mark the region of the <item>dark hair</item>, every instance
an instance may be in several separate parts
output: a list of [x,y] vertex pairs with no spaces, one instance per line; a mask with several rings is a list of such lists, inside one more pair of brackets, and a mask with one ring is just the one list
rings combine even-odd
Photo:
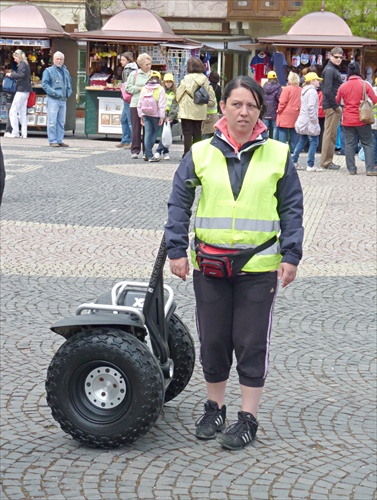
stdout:
[[211,72],[209,76],[209,81],[212,83],[218,84],[220,80],[219,74],[216,72]]
[[352,63],[349,63],[347,70],[349,76],[358,75],[356,76],[361,76],[359,63],[355,62],[350,62]]
[[254,98],[260,110],[260,119],[262,119],[265,112],[266,108],[264,97],[264,92],[261,86],[252,78],[248,76],[238,76],[227,83],[223,92],[222,101],[226,103],[231,94],[234,89],[242,87],[250,91]]
[[206,69],[203,63],[199,58],[193,57],[194,58],[189,58],[187,62],[187,72],[190,73],[205,73]]

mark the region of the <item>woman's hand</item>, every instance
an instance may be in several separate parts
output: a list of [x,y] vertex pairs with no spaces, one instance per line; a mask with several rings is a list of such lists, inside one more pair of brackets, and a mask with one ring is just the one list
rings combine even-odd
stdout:
[[163,125],[164,121],[164,118],[162,117],[159,118],[159,123],[158,124],[159,126]]
[[189,275],[189,264],[187,256],[182,258],[176,259],[171,259],[170,262],[170,269],[173,274],[179,277],[184,281],[186,281],[186,276]]
[[289,263],[281,263],[278,270],[278,279],[283,281],[282,282],[282,287],[284,288],[292,282],[293,282],[296,276],[297,270],[297,266],[294,265]]

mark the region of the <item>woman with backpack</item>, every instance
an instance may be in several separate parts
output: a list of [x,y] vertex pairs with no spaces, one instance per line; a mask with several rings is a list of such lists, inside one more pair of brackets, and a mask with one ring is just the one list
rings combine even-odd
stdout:
[[13,54],[13,58],[17,65],[17,70],[6,73],[7,76],[13,79],[17,82],[17,88],[9,113],[10,123],[11,121],[12,133],[8,137],[16,138],[19,137],[19,127],[21,124],[21,134],[22,138],[27,138],[27,103],[30,91],[32,91],[30,66],[29,66],[26,55],[22,50],[18,49]]
[[155,158],[153,154],[153,149],[158,133],[161,129],[165,117],[166,101],[165,91],[160,82],[161,76],[158,71],[151,71],[150,78],[143,89],[141,91],[137,109],[140,119],[141,125],[145,127],[144,142],[145,150],[144,159],[145,161],[154,162],[159,161],[159,158]]
[[208,79],[205,75],[206,68],[203,63],[199,58],[194,57],[187,60],[187,74],[181,82],[177,90],[177,100],[179,108],[178,116],[181,120],[182,132],[184,140],[184,150],[183,157],[190,149],[192,144],[201,141],[202,137],[201,133],[202,121],[206,119],[207,113],[207,104],[196,104],[194,101],[194,94],[202,85],[209,95],[210,92]]

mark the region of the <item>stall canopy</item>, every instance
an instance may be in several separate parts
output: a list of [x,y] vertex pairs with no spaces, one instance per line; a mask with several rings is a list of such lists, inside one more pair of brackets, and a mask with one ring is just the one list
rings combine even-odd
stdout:
[[28,3],[13,5],[6,8],[0,12],[0,35],[4,37],[24,37],[26,33],[28,36],[41,39],[69,37],[57,20],[46,10],[42,7]]
[[[351,31],[346,22],[336,14],[322,10],[308,14],[299,19],[286,34],[267,37],[259,37],[258,40],[260,44],[270,44],[281,47],[287,46],[288,47],[306,46],[315,47],[333,47],[337,46],[351,48],[359,48],[367,46],[377,46],[377,41],[372,39],[353,36]],[[246,44],[244,48],[249,48]]]
[[[163,42],[172,43],[185,43],[186,40],[182,37],[175,34],[166,21],[154,13],[146,9],[125,9],[116,14],[99,30],[72,33],[72,37],[82,40],[90,41],[94,40],[99,42],[104,41],[122,42],[127,41],[127,43],[159,43]],[[187,41],[192,44],[192,40]],[[200,47],[199,42],[196,46]]]

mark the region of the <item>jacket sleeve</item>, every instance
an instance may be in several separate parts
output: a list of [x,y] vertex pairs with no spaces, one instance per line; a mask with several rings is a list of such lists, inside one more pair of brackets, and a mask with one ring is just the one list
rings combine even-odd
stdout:
[[27,78],[26,67],[26,63],[22,63],[18,66],[17,71],[12,71],[11,73],[11,77],[15,80],[17,81],[24,80]]
[[161,88],[161,89],[158,100],[158,114],[159,118],[163,118],[165,117],[166,103],[166,94],[164,88]]
[[175,98],[172,102],[171,107],[167,115],[168,119],[172,121],[177,119],[178,113],[178,104]]
[[189,229],[192,212],[192,207],[195,197],[195,188],[187,188],[184,183],[187,179],[197,178],[195,174],[191,151],[189,151],[182,160],[174,176],[171,194],[168,203],[168,220],[165,226],[165,232],[168,257],[172,259],[182,258],[187,256],[187,250],[189,243]]
[[286,262],[297,266],[302,258],[302,247],[304,234],[303,221],[303,194],[299,178],[296,169],[295,169],[290,155],[288,153],[284,176],[279,181],[277,187],[276,195],[278,202],[278,212],[280,217],[281,233],[279,238],[280,242],[282,258],[282,262]]
[[128,77],[126,85],[126,91],[131,94],[134,94],[138,92],[139,91],[137,85],[136,87],[136,83],[137,77],[136,70],[133,70]]
[[179,103],[186,91],[186,86],[184,81],[181,81],[180,85],[178,87],[176,95],[176,99],[178,103]]
[[52,97],[56,97],[56,93],[51,85],[51,77],[50,72],[48,67],[43,73],[42,78],[42,87],[48,96]]
[[374,106],[375,104],[376,106],[377,100],[376,94],[375,94],[372,86],[368,83],[366,85],[366,91],[367,95],[372,102]]
[[281,113],[285,108],[287,104],[288,100],[288,90],[283,90],[279,98],[279,102],[278,106],[277,113]]
[[140,95],[138,100],[137,109],[138,115],[141,119],[142,116],[141,107],[141,101],[143,96],[145,92],[144,93],[144,88],[140,93]]

